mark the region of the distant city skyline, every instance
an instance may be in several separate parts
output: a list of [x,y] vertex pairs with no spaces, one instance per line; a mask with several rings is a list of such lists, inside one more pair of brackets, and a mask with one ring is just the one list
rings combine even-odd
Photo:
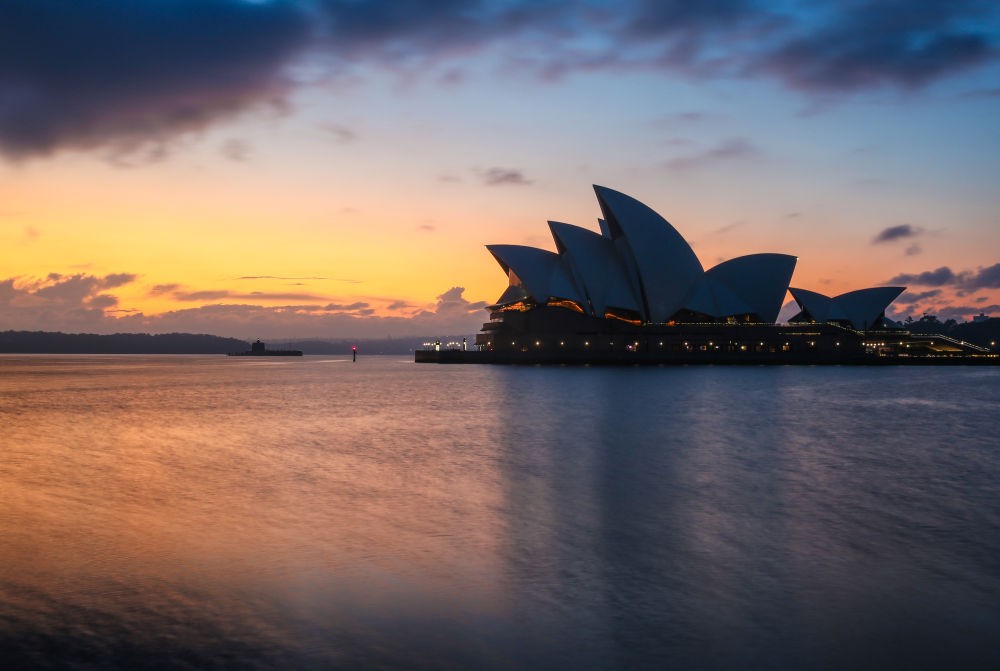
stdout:
[[335,0],[171,0],[162,2],[13,0],[0,9],[0,329],[98,332],[197,332],[258,338],[372,338],[475,332],[507,284],[484,245],[506,242],[555,249],[544,225],[553,219],[598,230],[591,184],[602,184],[635,196],[669,219],[708,267],[742,254],[777,252],[799,257],[791,284],[831,296],[872,285],[906,285],[887,316],[968,320],[980,313],[1000,315],[1000,9],[991,2],[911,3],[865,0],[848,3],[723,2],[339,2]]

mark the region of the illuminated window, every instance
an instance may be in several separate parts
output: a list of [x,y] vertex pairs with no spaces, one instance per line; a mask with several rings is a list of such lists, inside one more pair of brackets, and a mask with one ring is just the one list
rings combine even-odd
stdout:
[[572,300],[556,298],[552,298],[548,301],[547,306],[564,308],[580,313],[584,312],[583,308],[579,304]]

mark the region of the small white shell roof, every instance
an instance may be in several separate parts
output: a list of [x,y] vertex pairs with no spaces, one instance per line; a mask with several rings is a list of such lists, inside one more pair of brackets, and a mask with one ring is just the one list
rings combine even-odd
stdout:
[[790,288],[789,290],[801,309],[807,312],[816,322],[836,321],[847,321],[856,329],[866,329],[873,326],[882,315],[890,303],[904,291],[906,287],[873,287],[845,293],[832,298],[815,292],[797,288]]
[[[583,304],[584,298],[559,255],[550,251],[528,246],[527,245],[487,245],[487,248],[510,278],[511,286],[517,286],[518,281],[528,295],[538,303],[543,304],[553,297],[568,299]],[[501,304],[512,301],[503,299],[508,298],[509,289],[501,298]]]

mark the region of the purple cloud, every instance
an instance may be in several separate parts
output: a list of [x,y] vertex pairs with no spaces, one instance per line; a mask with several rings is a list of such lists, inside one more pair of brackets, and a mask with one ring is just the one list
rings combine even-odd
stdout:
[[901,224],[895,226],[887,227],[877,234],[872,240],[872,244],[877,244],[895,241],[901,239],[910,238],[915,237],[923,233],[923,229],[909,224]]
[[68,3],[57,0],[17,0],[0,4],[0,150],[13,158],[46,154],[63,147],[89,148],[109,146],[123,152],[163,141],[179,133],[198,130],[258,103],[281,100],[291,88],[283,72],[291,57],[301,50],[309,33],[304,12],[296,3],[246,3],[223,0],[178,0],[166,3],[114,0],[98,3]]
[[969,0],[940,3],[922,3],[918,6],[904,0],[856,0],[845,5],[822,6],[811,18],[791,26],[787,36],[765,49],[751,69],[778,77],[794,88],[813,91],[848,91],[890,85],[914,89],[946,76],[996,59],[997,30],[995,5]]
[[758,158],[762,152],[754,145],[745,139],[739,138],[734,138],[725,141],[708,150],[671,159],[665,162],[664,167],[670,171],[690,171],[697,170],[714,163],[723,161],[744,160]]
[[[205,0],[66,2],[62,0],[11,0],[0,4],[0,152],[13,159],[47,155],[64,148],[101,149],[123,164],[139,153],[147,159],[164,157],[172,140],[260,106],[282,111],[301,82],[293,68],[309,55],[335,75],[359,66],[384,65],[398,72],[439,77],[452,73],[478,51],[495,49],[511,68],[528,68],[541,77],[599,70],[661,71],[696,79],[718,76],[769,77],[811,96],[889,86],[911,90],[997,60],[1000,9],[995,3],[961,0],[915,4],[901,0],[767,4],[749,0],[625,0],[612,6],[522,0],[500,3],[485,0],[426,2],[415,0],[287,0],[264,2]],[[334,138],[350,142],[354,131],[333,125]]]
[[329,123],[321,126],[321,129],[330,135],[337,143],[345,144],[353,142],[358,139],[358,134],[351,129],[343,125],[335,123]]
[[943,266],[931,271],[926,271],[915,274],[900,274],[887,281],[887,284],[893,285],[900,284],[924,286],[943,286],[955,284],[961,279],[961,276],[956,274],[949,267]]
[[532,180],[527,179],[520,170],[494,167],[481,172],[481,177],[484,183],[490,186],[513,185],[523,186],[532,184]]
[[1000,262],[987,267],[982,267],[972,271],[964,271],[957,273],[945,266],[940,267],[934,270],[913,274],[900,274],[889,280],[887,284],[910,284],[920,286],[953,286],[966,293],[982,289],[993,289],[1000,288]]
[[232,138],[225,141],[220,148],[222,155],[232,161],[237,162],[246,162],[250,157],[253,151],[252,145],[245,140],[238,138]]
[[136,279],[136,275],[128,273],[118,273],[100,276],[82,274],[66,275],[52,273],[43,279],[25,280],[15,283],[15,277],[0,281],[0,328],[53,330],[71,328],[84,328],[101,323],[107,318],[106,311],[117,306],[119,298],[105,291],[129,284]]
[[938,296],[942,293],[941,289],[933,289],[923,292],[903,292],[900,296],[896,298],[894,302],[898,304],[911,304],[923,301],[929,298],[933,298]]

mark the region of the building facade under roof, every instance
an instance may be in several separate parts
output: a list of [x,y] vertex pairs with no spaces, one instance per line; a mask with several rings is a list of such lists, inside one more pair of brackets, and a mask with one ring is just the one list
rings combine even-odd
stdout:
[[[909,333],[884,319],[887,306],[903,291],[902,287],[873,287],[830,297],[812,291],[788,287],[798,261],[795,256],[777,253],[751,254],[730,259],[706,270],[688,243],[668,221],[638,200],[609,188],[594,186],[602,216],[598,221],[600,232],[561,222],[548,221],[556,252],[523,245],[493,244],[486,246],[508,279],[508,286],[490,310],[490,320],[475,337],[476,351],[417,350],[416,361],[455,363],[682,364],[745,364],[1000,363],[1000,357],[982,348],[941,337]],[[775,323],[789,290],[801,310],[788,324]]]

